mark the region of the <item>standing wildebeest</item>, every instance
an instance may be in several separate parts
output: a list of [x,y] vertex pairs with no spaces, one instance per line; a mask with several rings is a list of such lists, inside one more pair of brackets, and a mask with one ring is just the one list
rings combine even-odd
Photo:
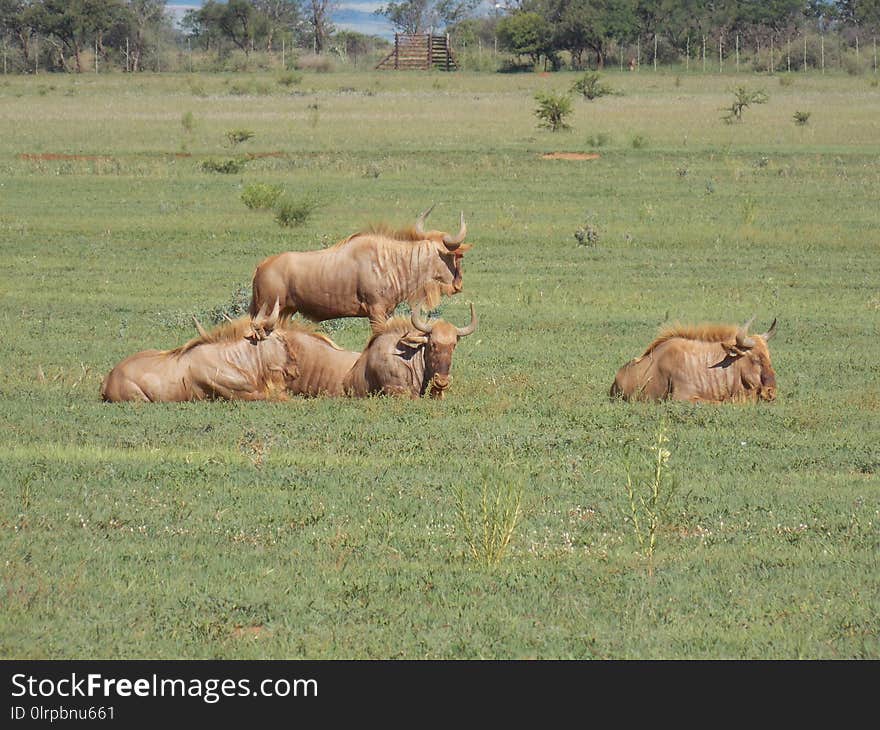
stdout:
[[196,323],[200,336],[173,350],[167,351],[150,350],[137,353],[123,360],[104,379],[101,389],[102,400],[165,402],[211,399],[280,400],[289,395],[342,395],[342,378],[358,359],[360,353],[341,350],[330,339],[306,326],[279,317],[279,306],[277,302],[273,312],[267,315],[264,308],[253,318],[244,317],[225,324],[207,333]]
[[395,232],[383,226],[355,234],[327,249],[302,252],[287,252],[268,257],[257,266],[253,277],[250,310],[252,315],[279,299],[282,314],[290,315],[298,311],[305,317],[315,321],[344,317],[368,316],[374,330],[380,328],[401,301],[413,303],[423,300],[428,308],[436,307],[442,293],[450,296],[462,290],[462,256],[472,246],[463,243],[467,229],[462,212],[459,233],[455,236],[439,231],[425,231],[423,225],[433,206],[418,217],[414,228]]
[[695,326],[677,326],[666,329],[652,342],[641,357],[636,358],[619,369],[609,395],[627,400],[660,400],[667,399],[710,402],[772,400],[776,397],[776,381],[767,343],[776,334],[776,319],[765,334],[748,335],[748,329],[755,317],[741,327],[714,324]]
[[442,398],[451,381],[450,371],[453,352],[460,338],[472,334],[478,325],[472,302],[470,308],[471,321],[465,328],[459,328],[442,320],[426,322],[420,318],[418,306],[414,308],[410,319],[396,318],[388,321],[373,335],[363,353],[344,379],[343,386],[347,396],[363,396],[374,394],[408,395],[414,399],[424,395],[429,387],[431,398]]

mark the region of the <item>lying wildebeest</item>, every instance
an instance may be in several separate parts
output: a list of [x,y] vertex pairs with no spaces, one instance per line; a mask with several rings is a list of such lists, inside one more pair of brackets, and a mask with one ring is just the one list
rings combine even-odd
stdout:
[[324,250],[283,253],[268,257],[257,266],[253,278],[250,312],[253,316],[264,306],[271,306],[276,299],[280,301],[282,315],[291,315],[296,312],[314,321],[345,317],[368,316],[374,331],[380,328],[401,302],[406,301],[412,305],[422,300],[427,308],[437,307],[442,294],[450,296],[462,290],[462,257],[471,245],[462,243],[468,230],[462,212],[459,233],[455,236],[439,231],[424,231],[424,223],[433,206],[419,216],[413,228],[400,232],[381,227],[357,233]]
[[773,400],[776,395],[776,380],[767,343],[776,334],[776,319],[765,334],[747,334],[754,317],[741,327],[716,324],[693,326],[675,326],[662,331],[641,356],[619,368],[609,395],[629,400],[660,400],[667,399],[711,402]]
[[283,399],[288,395],[342,395],[342,379],[361,354],[341,350],[329,338],[307,326],[279,317],[279,305],[277,301],[274,310],[266,315],[265,307],[252,318],[246,317],[229,322],[207,333],[196,323],[200,336],[173,350],[167,351],[150,350],[137,353],[121,361],[104,379],[100,390],[104,401],[131,401],[172,402],[222,398],[249,400]]
[[459,339],[473,333],[477,328],[477,317],[471,303],[471,322],[465,327],[458,327],[440,319],[425,323],[416,305],[409,319],[397,317],[386,322],[379,331],[375,332],[358,360],[344,378],[343,387],[347,395],[362,396],[374,394],[405,395],[416,398],[425,394],[429,387],[431,398],[441,398],[451,382],[452,354]]
[[104,379],[101,389],[102,400],[164,402],[211,399],[282,400],[290,395],[363,397],[373,394],[400,394],[418,397],[431,385],[431,397],[441,397],[449,385],[452,352],[459,337],[473,333],[477,322],[471,305],[471,325],[461,329],[441,320],[425,324],[415,312],[410,320],[396,319],[389,321],[382,333],[373,336],[362,353],[344,350],[308,325],[279,316],[279,302],[268,316],[264,308],[254,317],[237,319],[206,333],[196,321],[200,336],[171,351],[149,350],[132,355],[118,364]]
[[431,398],[442,398],[451,381],[450,372],[453,352],[460,338],[472,334],[478,325],[472,302],[470,308],[471,321],[465,328],[459,328],[443,320],[424,322],[419,313],[420,306],[415,306],[409,319],[395,318],[388,321],[373,335],[364,351],[344,379],[343,387],[347,395],[356,396],[379,394],[407,395],[417,399],[429,389]]

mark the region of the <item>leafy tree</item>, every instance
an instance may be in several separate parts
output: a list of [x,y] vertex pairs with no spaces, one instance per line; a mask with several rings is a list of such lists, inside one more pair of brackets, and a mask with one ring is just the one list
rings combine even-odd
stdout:
[[553,28],[553,44],[555,48],[567,50],[571,53],[573,65],[580,68],[583,64],[583,53],[589,49],[594,55],[597,68],[603,68],[610,44],[623,38],[631,38],[637,28],[634,0],[548,0],[548,12]]
[[528,56],[533,64],[537,64],[542,56],[552,54],[552,28],[549,22],[540,13],[529,11],[513,13],[499,20],[497,31],[499,44],[502,48],[519,56]]
[[551,91],[539,92],[534,96],[539,105],[534,113],[539,119],[539,126],[548,129],[553,132],[569,129],[570,125],[565,120],[573,111],[571,96],[565,93],[557,94]]
[[74,57],[75,71],[82,72],[82,52],[114,25],[124,14],[125,8],[120,0],[43,0],[39,7],[42,11],[36,15],[36,24],[54,45],[60,56],[62,65],[66,65],[65,50]]
[[447,28],[469,16],[480,3],[480,0],[402,0],[398,2],[390,2],[378,9],[376,13],[387,18],[396,29],[403,33],[424,33],[433,28]]
[[303,0],[303,5],[307,21],[311,29],[312,35],[313,51],[318,54],[322,54],[328,40],[333,33],[335,29],[331,21],[331,14],[335,6],[334,0]]
[[300,8],[297,0],[252,0],[257,13],[261,16],[265,31],[265,46],[267,51],[272,52],[273,44],[278,35],[294,29],[300,20]]

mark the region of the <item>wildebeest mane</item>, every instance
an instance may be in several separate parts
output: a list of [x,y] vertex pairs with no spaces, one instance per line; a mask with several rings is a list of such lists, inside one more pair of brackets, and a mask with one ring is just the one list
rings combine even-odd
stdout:
[[[252,323],[250,316],[245,316],[234,320],[222,323],[202,336],[198,336],[178,347],[167,352],[173,355],[181,355],[200,345],[228,342],[235,342],[244,338],[252,331],[251,327]],[[325,334],[317,330],[316,325],[287,317],[279,319],[275,329],[285,332],[301,332],[312,335],[326,342],[336,349],[342,349]]]
[[734,339],[738,330],[738,326],[715,323],[704,323],[696,325],[684,325],[676,323],[661,330],[659,334],[643,353],[642,357],[646,356],[663,343],[669,340],[676,338],[713,343]]

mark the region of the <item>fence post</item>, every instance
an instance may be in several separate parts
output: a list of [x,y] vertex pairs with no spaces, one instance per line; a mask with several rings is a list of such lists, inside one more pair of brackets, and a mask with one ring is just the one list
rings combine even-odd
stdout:
[[636,68],[637,72],[640,68],[640,37],[638,37],[637,40],[637,51]]
[[791,39],[789,36],[787,39],[787,49],[786,53],[787,61],[787,70],[790,74],[791,70]]
[[770,39],[769,65],[768,70],[771,74],[775,72],[774,55],[774,36],[775,35],[771,34]]
[[876,36],[873,39],[873,49],[874,73],[877,74],[877,49]]
[[688,34],[686,41],[686,72],[689,72],[689,36]]
[[805,32],[804,39],[804,43],[803,64],[803,72],[807,72],[807,37]]
[[657,58],[658,38],[656,32],[654,35],[654,40],[653,63],[653,68],[656,73],[657,70]]
[[739,36],[738,32],[736,35],[736,72],[739,73],[740,67]]
[[824,41],[824,35],[820,35],[820,45],[821,67],[821,73],[824,74],[825,72],[825,64]]
[[706,70],[706,37],[707,36],[703,35],[702,40],[702,70],[704,74]]
[[719,37],[719,73],[723,73],[723,32]]
[[860,59],[859,37],[856,34],[855,41],[855,48],[856,58],[857,64]]

